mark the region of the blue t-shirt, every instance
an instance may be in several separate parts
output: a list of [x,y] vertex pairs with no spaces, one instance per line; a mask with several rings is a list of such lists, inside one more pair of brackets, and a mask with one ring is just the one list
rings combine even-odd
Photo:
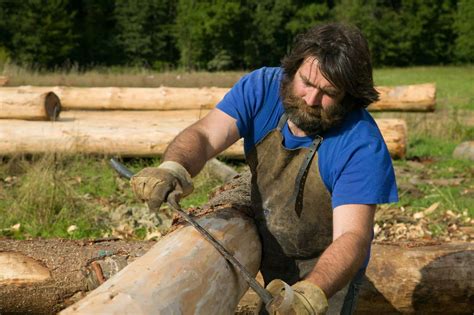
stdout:
[[[322,134],[323,140],[318,151],[318,157],[319,169],[323,182],[331,195],[333,208],[347,204],[378,204],[398,201],[397,190],[393,167],[389,153],[381,134],[374,120],[365,109],[358,109],[349,113],[341,125],[331,129]],[[269,132],[277,127],[280,118],[284,112],[283,104],[280,98],[280,84],[283,72],[281,68],[261,68],[242,77],[216,107],[236,119],[240,136],[244,138],[244,147],[246,154]],[[287,122],[282,130],[285,148],[291,149],[302,147],[308,147],[313,141],[313,137],[299,137],[291,134]]]

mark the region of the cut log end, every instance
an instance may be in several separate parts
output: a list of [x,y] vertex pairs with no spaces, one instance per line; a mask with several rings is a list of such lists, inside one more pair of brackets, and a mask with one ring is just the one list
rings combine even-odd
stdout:
[[30,284],[47,280],[51,278],[49,270],[36,260],[20,253],[12,252],[0,252],[0,270],[2,270],[0,277],[0,285],[11,285]]
[[59,98],[56,94],[52,92],[48,92],[45,97],[45,102],[44,102],[46,117],[46,119],[51,121],[55,121],[58,119],[61,109],[61,103]]

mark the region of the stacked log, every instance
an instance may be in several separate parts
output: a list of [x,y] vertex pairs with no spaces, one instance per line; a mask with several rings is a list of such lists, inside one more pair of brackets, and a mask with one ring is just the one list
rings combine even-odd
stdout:
[[[219,102],[228,90],[227,88],[89,88],[67,87],[40,87],[24,86],[22,87],[5,87],[0,89],[0,118],[4,118],[0,127],[0,149],[3,154],[46,153],[46,152],[106,154],[128,156],[152,156],[162,154],[169,143],[180,131],[203,116]],[[424,84],[422,85],[400,86],[392,88],[384,87],[377,88],[381,93],[381,100],[369,106],[369,110],[434,111],[435,101],[435,84]],[[405,157],[407,146],[407,128],[405,122],[399,119],[379,119],[377,122],[392,157],[401,158]],[[233,158],[244,158],[241,140],[221,154]],[[61,109],[67,110],[60,121],[54,124],[40,123],[22,123],[13,119],[44,120],[57,120]],[[77,111],[84,108],[88,111]]]
[[54,121],[58,119],[61,109],[61,104],[60,100],[56,94],[49,91],[35,92],[5,91],[0,88],[0,119],[12,119],[35,120],[45,120]]
[[6,76],[0,76],[0,86],[3,86],[7,84],[9,80],[10,79]]
[[432,83],[428,83],[426,84],[411,85],[391,87],[385,87],[381,86],[376,88],[380,95],[380,100],[372,104],[368,108],[369,111],[392,111],[415,112],[430,112],[435,110],[436,100],[436,86]]
[[[53,123],[39,122],[30,122],[26,123],[16,120],[3,120],[0,126],[0,153],[8,155],[14,154],[58,152],[69,154],[83,153],[128,156],[154,156],[163,154],[166,147],[179,132],[196,121],[207,113],[207,111],[187,110],[185,111],[67,111],[62,114],[61,120]],[[406,125],[404,121],[399,119],[382,119],[376,120],[393,158],[401,158],[405,156],[407,136]],[[242,139],[224,151],[221,156],[243,159],[244,155]]]
[[[58,95],[65,110],[85,109],[90,110],[166,110],[182,110],[213,109],[229,90],[228,88],[173,88],[169,87],[147,88],[126,88],[112,87],[100,88],[66,87],[43,87],[24,86],[18,87],[1,88],[4,90],[30,92],[39,92],[52,91]],[[436,102],[434,83],[391,87],[376,87],[380,94],[380,101],[370,105],[368,109],[372,111],[434,111]]]

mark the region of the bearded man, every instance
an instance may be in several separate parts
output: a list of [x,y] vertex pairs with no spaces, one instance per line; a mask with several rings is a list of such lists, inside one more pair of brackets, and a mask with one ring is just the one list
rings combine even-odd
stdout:
[[191,177],[196,175],[207,161],[243,137],[246,158],[252,172],[251,195],[254,217],[261,238],[263,251],[261,270],[266,284],[275,279],[280,279],[291,285],[296,293],[293,308],[297,314],[322,314],[329,310],[336,313],[351,314],[355,311],[358,288],[368,262],[376,204],[398,201],[393,168],[389,154],[377,125],[365,108],[379,97],[373,85],[371,60],[367,42],[358,29],[342,24],[329,24],[314,27],[298,37],[291,53],[282,60],[282,67],[258,69],[243,77],[208,115],[179,134],[166,151],[163,163],[157,168],[146,168],[133,177],[131,183],[136,195],[154,209],[158,209],[171,191],[180,190],[184,196],[192,191]]

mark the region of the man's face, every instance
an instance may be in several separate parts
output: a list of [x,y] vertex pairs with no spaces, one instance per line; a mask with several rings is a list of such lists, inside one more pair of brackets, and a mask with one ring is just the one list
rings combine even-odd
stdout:
[[282,87],[281,91],[285,110],[290,120],[299,128],[307,134],[311,134],[320,133],[340,123],[350,109],[350,106],[345,106],[341,103],[345,95],[344,91],[340,91],[329,82],[322,74],[319,68],[318,62],[314,57],[306,58],[296,73],[292,81]]

